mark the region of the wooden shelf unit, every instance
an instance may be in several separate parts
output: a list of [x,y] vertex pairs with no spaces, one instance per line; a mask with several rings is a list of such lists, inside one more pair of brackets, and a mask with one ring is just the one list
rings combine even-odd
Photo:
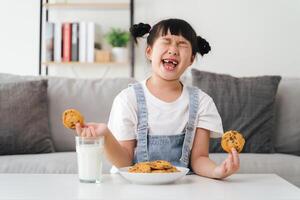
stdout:
[[43,6],[47,9],[128,9],[130,8],[130,4],[128,3],[44,3]]
[[89,66],[108,66],[106,65],[112,66],[129,65],[131,64],[129,63],[125,63],[127,62],[122,63],[114,62],[95,62],[91,63],[87,62],[74,62],[70,61],[72,62],[43,62],[42,64],[44,65],[51,66],[55,65],[60,66],[71,66],[69,65],[76,66],[84,65]]
[[42,48],[43,38],[42,33],[43,33],[42,29],[44,21],[43,15],[43,11],[45,8],[45,18],[47,23],[48,21],[49,10],[54,9],[89,9],[94,10],[92,9],[119,10],[126,9],[130,11],[129,22],[130,20],[130,26],[132,26],[134,22],[134,0],[131,0],[127,3],[119,3],[115,2],[111,3],[107,0],[109,2],[93,3],[86,2],[84,3],[48,3],[48,0],[40,0],[40,34],[39,57],[39,75],[42,75],[42,66],[45,66],[45,74],[48,75],[48,66],[53,65],[60,65],[64,66],[77,65],[90,65],[88,66],[94,65],[98,66],[105,65],[117,66],[118,65],[130,65],[131,69],[130,76],[134,77],[135,62],[134,43],[133,39],[130,42],[130,59],[129,63],[117,63],[113,62],[105,63],[98,63],[96,62],[92,63],[70,62],[65,62],[67,63],[62,62],[58,63],[59,62],[42,62]]

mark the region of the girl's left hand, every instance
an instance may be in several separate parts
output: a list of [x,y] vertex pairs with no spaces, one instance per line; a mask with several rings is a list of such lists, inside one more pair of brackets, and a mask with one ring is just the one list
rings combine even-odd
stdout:
[[213,177],[218,179],[222,179],[227,177],[238,171],[240,167],[240,164],[238,152],[237,153],[236,149],[232,148],[232,152],[228,154],[228,156],[222,163],[222,164],[216,167],[213,172]]

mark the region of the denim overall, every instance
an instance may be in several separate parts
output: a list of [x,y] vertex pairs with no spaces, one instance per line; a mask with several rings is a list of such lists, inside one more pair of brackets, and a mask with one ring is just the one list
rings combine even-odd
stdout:
[[184,129],[180,134],[176,135],[149,135],[148,122],[148,114],[144,92],[142,85],[140,83],[132,84],[136,95],[137,103],[137,115],[138,119],[137,130],[137,146],[135,150],[134,163],[141,162],[157,160],[166,160],[170,162],[176,166],[189,167],[189,163],[191,150],[195,134],[196,123],[199,100],[199,93],[197,88],[191,87],[187,87],[189,95],[189,117],[188,122]]

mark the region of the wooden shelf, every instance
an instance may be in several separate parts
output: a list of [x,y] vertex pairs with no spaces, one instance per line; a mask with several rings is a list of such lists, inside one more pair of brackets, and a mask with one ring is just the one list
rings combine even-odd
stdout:
[[129,9],[129,3],[44,3],[43,6],[47,9]]
[[110,62],[104,63],[96,62],[92,63],[84,62],[85,63],[81,62],[43,62],[42,64],[44,65],[51,66],[55,65],[60,66],[79,66],[83,65],[90,66],[117,66],[124,65],[128,66],[130,64],[125,62],[124,63]]
[[[93,2],[90,0],[85,0],[81,2],[71,3],[66,1],[57,3],[44,0],[40,0],[40,32],[39,37],[40,41],[39,50],[39,74],[42,75],[43,68],[45,68],[45,74],[48,75],[48,67],[55,66],[64,66],[68,67],[77,66],[97,66],[101,67],[110,66],[126,66],[130,67],[130,76],[134,78],[134,72],[135,68],[134,65],[135,55],[134,48],[134,44],[132,40],[130,41],[131,51],[131,56],[129,61],[125,63],[114,63],[116,62],[100,63],[96,62],[92,63],[70,62],[42,62],[43,56],[42,52],[43,48],[43,43],[45,39],[43,35],[44,29],[43,31],[44,23],[49,22],[49,16],[50,12],[62,12],[62,15],[65,11],[67,12],[72,11],[79,12],[83,11],[84,13],[88,11],[92,11],[93,15],[95,11],[111,11],[115,12],[118,11],[122,12],[124,11],[128,11],[129,17],[130,26],[134,25],[134,0],[128,0],[128,2],[112,2],[109,0],[102,2]],[[120,0],[118,1],[124,1]]]

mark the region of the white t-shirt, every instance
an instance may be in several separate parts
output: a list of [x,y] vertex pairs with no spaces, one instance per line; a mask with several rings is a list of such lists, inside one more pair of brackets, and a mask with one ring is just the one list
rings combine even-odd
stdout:
[[[148,113],[148,117],[149,135],[168,135],[181,134],[188,121],[189,113],[188,109],[189,101],[189,94],[186,86],[183,86],[182,95],[173,102],[165,102],[159,99],[152,94],[151,93],[146,86],[146,80],[141,82],[144,90]],[[119,93],[114,100],[108,123],[108,127],[116,138],[116,139],[120,141],[136,139],[137,137],[137,104],[135,92],[133,87],[128,87]],[[206,129],[211,131],[210,137],[219,137],[223,134],[223,130],[221,118],[211,97],[199,89],[199,105],[197,117],[197,127]]]

